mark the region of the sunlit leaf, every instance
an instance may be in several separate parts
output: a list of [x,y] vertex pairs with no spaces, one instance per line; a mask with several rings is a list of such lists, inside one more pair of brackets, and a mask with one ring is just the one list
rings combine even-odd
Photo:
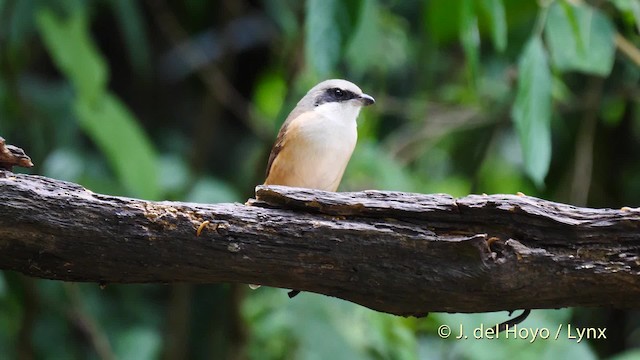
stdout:
[[534,37],[528,43],[520,58],[518,65],[518,75],[519,73],[517,96],[512,111],[512,115],[521,144],[525,170],[528,175],[539,187],[544,184],[544,180],[549,168],[551,157],[551,139],[550,128],[551,106],[551,78],[546,53],[539,37]]
[[610,0],[625,16],[625,20],[630,24],[635,24],[637,30],[640,34],[640,1],[636,0]]
[[495,49],[501,52],[505,50],[507,45],[507,27],[505,10],[504,5],[502,0],[482,0],[478,2],[485,13],[490,23],[492,40]]
[[135,195],[148,199],[155,199],[159,197],[158,173],[157,157],[152,145],[143,130],[138,124],[133,115],[119,99],[110,94],[105,94],[100,101],[93,104],[83,101],[76,102],[75,108],[81,126],[93,139],[104,153],[118,176],[126,187]]
[[89,101],[93,101],[99,98],[105,90],[108,76],[106,64],[89,36],[88,25],[88,19],[84,13],[76,12],[67,19],[61,19],[48,9],[43,9],[37,13],[38,25],[45,44],[57,66],[70,80],[73,84],[79,97],[83,97]]
[[614,38],[614,27],[609,19],[598,10],[586,5],[575,6],[567,3],[556,2],[550,7],[545,29],[546,38],[554,65],[564,71],[574,70],[604,76],[610,73],[613,65],[615,49]]
[[284,78],[281,73],[273,72],[267,72],[257,81],[254,92],[253,101],[254,104],[264,119],[268,120],[270,127],[274,132],[277,131],[277,125],[275,125],[280,123],[278,116],[285,101],[288,89]]
[[106,90],[108,71],[105,62],[90,37],[86,15],[76,10],[68,19],[60,19],[49,10],[43,9],[37,15],[40,32],[47,48],[56,64],[72,83],[76,92],[74,108],[82,129],[95,141],[107,158],[121,181],[132,194],[153,200],[159,196],[157,158],[153,146],[133,115],[120,100]]
[[306,61],[321,78],[326,77],[336,67],[340,53],[342,38],[336,17],[336,13],[338,6],[338,0],[307,0],[305,48]]
[[579,22],[578,17],[577,8],[576,8],[567,2],[562,1],[555,4],[561,6],[564,12],[565,18],[570,27],[577,45],[579,53],[582,53],[586,51],[584,42],[582,40],[581,31]]

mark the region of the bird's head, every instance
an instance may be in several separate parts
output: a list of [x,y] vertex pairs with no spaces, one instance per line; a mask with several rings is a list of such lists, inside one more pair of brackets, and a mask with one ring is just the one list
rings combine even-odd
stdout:
[[361,89],[356,85],[348,81],[340,79],[330,79],[322,82],[313,87],[298,103],[298,107],[310,111],[314,111],[328,117],[334,118],[336,117],[343,118],[347,121],[352,120],[354,121],[362,107],[375,103],[374,98],[369,95],[363,93]]

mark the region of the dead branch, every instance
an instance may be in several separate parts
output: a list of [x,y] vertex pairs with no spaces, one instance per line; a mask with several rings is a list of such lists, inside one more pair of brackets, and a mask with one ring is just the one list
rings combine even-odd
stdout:
[[199,204],[176,202],[155,202],[97,194],[78,185],[43,177],[5,173],[0,178],[0,268],[42,278],[103,283],[238,282],[297,289],[338,297],[386,313],[420,316],[432,311],[471,312],[576,306],[640,308],[640,210],[626,208],[621,210],[580,208],[525,196],[507,195],[472,195],[457,199],[444,195],[429,195],[379,191],[333,193],[275,186],[257,188],[255,201],[245,204]]
[[26,155],[23,149],[17,147],[12,145],[6,145],[4,138],[0,137],[0,170],[7,170],[12,171],[13,166],[28,167],[32,167],[33,165],[29,156]]

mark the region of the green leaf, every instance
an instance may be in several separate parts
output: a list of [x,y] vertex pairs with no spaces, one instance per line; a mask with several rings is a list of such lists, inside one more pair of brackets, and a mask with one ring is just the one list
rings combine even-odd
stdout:
[[261,76],[255,87],[253,99],[253,103],[255,104],[257,111],[261,114],[263,118],[269,121],[269,127],[275,134],[277,131],[277,124],[280,120],[278,116],[285,101],[287,90],[287,85],[283,76],[282,73],[272,71],[266,73]]
[[460,10],[460,38],[466,59],[466,65],[468,77],[473,89],[476,88],[479,63],[479,55],[480,39],[478,25],[478,20],[474,10],[474,4],[473,0],[463,0]]
[[425,29],[425,33],[437,43],[444,44],[459,39],[459,31],[460,9],[464,0],[432,0],[425,3],[423,15],[423,21]]
[[378,54],[378,47],[370,45],[380,40],[381,33],[380,29],[379,6],[377,0],[370,0],[361,2],[360,18],[350,41],[346,54],[349,60],[349,65],[361,75],[376,62],[380,61]]
[[608,18],[598,10],[586,5],[575,6],[567,3],[556,2],[550,7],[545,29],[546,39],[554,65],[563,71],[570,71],[574,70],[602,76],[608,75],[611,71],[613,64],[615,51],[614,36],[614,27]]
[[640,2],[637,0],[612,0],[611,2],[622,12],[624,16],[624,20],[631,25],[635,23],[638,32],[640,32]]
[[505,10],[504,5],[502,0],[481,0],[479,3],[481,8],[484,12],[489,20],[491,28],[492,41],[496,50],[502,52],[506,49],[507,43],[507,27]]
[[305,48],[306,61],[315,71],[320,78],[327,77],[334,69],[338,61],[340,54],[342,38],[336,17],[338,4],[337,0],[307,0],[307,10]]
[[92,101],[102,96],[107,83],[108,71],[104,60],[100,55],[95,45],[89,36],[88,25],[88,19],[85,13],[77,11],[66,20],[58,17],[48,9],[43,9],[37,12],[37,24],[46,46],[56,64],[73,84],[79,97]]
[[516,100],[512,110],[512,115],[521,145],[523,156],[525,171],[538,187],[544,186],[544,180],[549,168],[551,157],[550,115],[551,109],[551,78],[546,55],[541,39],[536,36],[529,41],[519,60],[518,67],[519,79]]
[[73,106],[81,127],[99,147],[106,157],[120,180],[132,194],[149,199],[159,198],[157,155],[151,143],[133,115],[116,96],[108,92],[106,88],[108,72],[105,62],[89,35],[88,20],[84,12],[74,11],[68,19],[61,19],[46,8],[37,13],[38,26],[46,46],[55,63],[72,83],[76,93],[76,98]]
[[133,116],[122,102],[112,94],[105,94],[100,101],[93,104],[83,101],[76,101],[75,108],[81,126],[99,146],[106,156],[119,178],[130,192],[138,196],[148,199],[155,199],[159,197],[157,156],[153,147],[148,138]]
[[[405,20],[388,11],[384,11],[376,0],[361,1],[361,13],[357,24],[353,31],[345,52],[346,62],[357,79],[373,72],[387,73],[405,68],[409,59],[410,45],[407,25]],[[370,45],[377,44],[377,46]]]

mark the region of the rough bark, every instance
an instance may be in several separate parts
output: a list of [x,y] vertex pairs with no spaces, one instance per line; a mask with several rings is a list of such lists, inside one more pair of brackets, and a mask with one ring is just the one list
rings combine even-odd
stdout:
[[525,196],[509,195],[473,195],[456,199],[443,194],[429,195],[381,191],[333,193],[275,186],[256,188],[256,199],[246,204],[199,204],[176,202],[154,202],[94,193],[76,184],[36,176],[20,175],[0,171],[0,268],[17,271],[30,276],[60,280],[105,283],[189,282],[194,283],[239,282],[298,289],[338,297],[376,310],[401,315],[425,315],[428,311],[477,312],[531,308],[556,308],[570,306],[592,306],[640,308],[640,211],[636,209],[600,209],[580,208]]

